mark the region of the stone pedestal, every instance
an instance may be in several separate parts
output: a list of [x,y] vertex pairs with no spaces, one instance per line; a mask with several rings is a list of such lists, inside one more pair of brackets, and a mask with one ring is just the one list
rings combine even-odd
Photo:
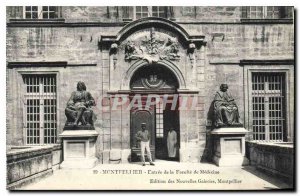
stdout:
[[60,166],[62,168],[93,168],[98,162],[98,160],[95,155],[95,144],[98,134],[95,130],[80,130],[74,131],[69,130],[65,131],[62,131],[64,132],[58,136],[62,138],[63,144],[63,161]]
[[249,160],[245,157],[245,135],[248,131],[245,129],[241,127],[232,127],[228,128],[219,128],[215,129],[210,133],[213,135],[214,145],[214,155],[213,160],[217,166],[238,166],[247,165],[249,164]]

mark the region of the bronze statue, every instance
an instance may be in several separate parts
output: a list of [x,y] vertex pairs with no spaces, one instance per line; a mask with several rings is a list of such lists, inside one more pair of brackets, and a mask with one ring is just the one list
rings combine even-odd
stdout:
[[227,92],[228,86],[227,84],[221,84],[220,89],[221,90],[216,93],[214,100],[214,126],[217,127],[235,126],[239,126],[243,125],[239,122],[239,115],[238,108],[232,96]]
[[85,82],[78,82],[77,85],[77,91],[72,92],[71,96],[68,102],[66,107],[65,112],[67,119],[66,126],[64,127],[77,127],[82,126],[89,127],[93,127],[93,112],[91,108],[91,106],[96,106],[95,101],[94,99],[89,92],[86,91],[86,87],[84,83]]

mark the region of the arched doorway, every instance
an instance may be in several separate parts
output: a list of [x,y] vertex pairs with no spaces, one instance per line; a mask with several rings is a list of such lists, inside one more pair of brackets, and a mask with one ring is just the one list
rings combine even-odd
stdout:
[[[145,65],[136,70],[130,80],[131,100],[134,105],[131,107],[130,116],[131,121],[130,125],[131,137],[130,141],[132,152],[132,161],[140,161],[140,147],[135,138],[136,133],[141,129],[140,123],[146,123],[146,127],[151,133],[151,139],[150,146],[153,158],[154,159],[158,159],[174,161],[179,161],[180,130],[178,104],[178,98],[177,89],[180,87],[176,77],[173,72],[163,65],[157,64],[152,64],[148,65]],[[168,141],[168,134],[171,129],[175,129],[177,142],[175,156],[169,156]]]

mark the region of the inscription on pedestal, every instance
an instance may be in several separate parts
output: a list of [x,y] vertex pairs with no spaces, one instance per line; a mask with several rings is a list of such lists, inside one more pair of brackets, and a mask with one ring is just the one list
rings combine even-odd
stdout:
[[98,134],[95,130],[91,131],[92,130],[71,131],[67,130],[69,131],[65,131],[59,136],[62,138],[63,142],[63,147],[64,159],[61,165],[60,164],[61,168],[92,168],[97,164],[98,160],[95,155],[95,144]]
[[68,152],[67,155],[68,158],[84,158],[86,156],[85,151],[86,147],[84,142],[67,142],[66,147],[67,148],[66,151]]
[[224,149],[225,152],[223,153],[230,154],[241,154],[242,152],[242,150],[241,139],[224,139],[225,146]]
[[225,128],[221,128],[215,129],[210,133],[213,135],[214,143],[214,155],[213,159],[217,166],[237,166],[248,165],[249,163],[248,159],[245,156],[245,135],[247,132],[247,130],[243,128],[229,127]]

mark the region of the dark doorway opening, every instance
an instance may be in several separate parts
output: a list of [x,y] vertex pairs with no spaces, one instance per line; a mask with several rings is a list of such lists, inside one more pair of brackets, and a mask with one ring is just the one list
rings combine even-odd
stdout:
[[[180,131],[179,112],[177,107],[173,108],[172,109],[172,104],[166,104],[166,106],[162,114],[162,119],[159,119],[158,115],[156,114],[156,125],[155,146],[155,154],[157,159],[167,160],[172,161],[179,161],[180,136]],[[176,141],[175,142],[174,137],[176,137]],[[159,129],[163,126],[162,130]],[[176,132],[171,132],[172,130]],[[157,113],[158,110],[156,108]],[[158,120],[161,122],[157,122]],[[178,106],[178,104],[175,105]]]

